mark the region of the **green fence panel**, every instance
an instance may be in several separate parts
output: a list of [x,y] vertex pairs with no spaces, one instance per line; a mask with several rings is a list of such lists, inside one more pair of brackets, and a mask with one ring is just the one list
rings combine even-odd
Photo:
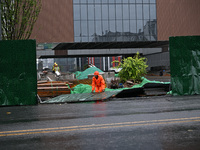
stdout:
[[169,38],[170,56],[171,79],[172,93],[174,95],[189,95],[200,94],[200,36],[182,36],[178,37],[171,37]]
[[36,60],[36,41],[34,40],[19,40],[11,41],[7,40],[9,41],[0,41],[0,96],[0,105],[2,106],[13,105],[33,105],[37,104],[37,81]]

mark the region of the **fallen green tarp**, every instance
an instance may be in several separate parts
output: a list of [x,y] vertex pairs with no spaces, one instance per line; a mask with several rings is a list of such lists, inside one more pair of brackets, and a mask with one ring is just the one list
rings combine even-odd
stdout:
[[[151,81],[143,77],[142,78],[143,81],[139,84],[135,85],[134,86],[130,88],[126,88],[114,89],[106,88],[105,91],[114,91],[123,90],[137,88],[142,88],[145,84],[149,83],[153,83],[166,84],[170,84],[170,82],[165,82],[155,81]],[[92,87],[92,86],[85,84],[80,84],[76,86],[72,89],[71,90],[71,94],[76,94],[87,93],[91,93]]]
[[72,89],[71,90],[71,94],[76,94],[87,93],[91,93],[92,88],[93,87],[87,84],[80,84],[76,86]]
[[43,102],[41,102],[47,104],[56,103],[68,103],[83,102],[98,101],[102,100],[106,100],[111,97],[116,95],[117,94],[121,92],[121,90],[111,91],[99,93],[89,93],[73,94],[67,94],[59,96]]
[[89,68],[82,72],[76,72],[77,76],[75,77],[80,80],[83,79],[87,79],[89,74],[94,74],[95,71],[102,72],[103,72],[103,71],[96,67],[93,67]]
[[81,71],[78,71],[74,72],[74,73],[76,77],[76,78],[80,76],[82,72]]
[[119,77],[119,74],[115,74],[115,77]]
[[92,87],[92,86],[85,84],[80,84],[75,87],[71,89],[71,94],[62,95],[51,99],[47,101],[43,102],[44,103],[64,103],[81,102],[96,101],[101,100],[105,100],[111,97],[118,95],[122,92],[130,91],[132,89],[136,89],[137,92],[141,90],[145,84],[150,83],[168,84],[171,82],[169,82],[151,81],[143,77],[143,81],[141,83],[130,88],[111,89],[107,88],[105,90],[105,92],[99,93],[91,93]]

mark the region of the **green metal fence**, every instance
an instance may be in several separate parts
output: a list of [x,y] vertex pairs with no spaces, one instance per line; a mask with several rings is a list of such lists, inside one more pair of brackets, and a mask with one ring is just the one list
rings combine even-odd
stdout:
[[0,105],[2,106],[13,105],[33,105],[37,104],[37,81],[36,60],[36,41],[34,40],[17,40],[15,41],[0,41]]

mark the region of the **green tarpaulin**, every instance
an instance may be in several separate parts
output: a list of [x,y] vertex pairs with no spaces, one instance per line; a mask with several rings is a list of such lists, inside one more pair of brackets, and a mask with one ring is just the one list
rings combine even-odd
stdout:
[[[170,84],[170,82],[165,82],[155,81],[151,81],[143,77],[142,78],[142,82],[139,84],[137,84],[130,88],[126,88],[114,89],[106,88],[105,91],[114,91],[123,90],[136,88],[140,88],[144,86],[145,84],[150,83],[155,83],[166,84]],[[85,84],[80,84],[76,86],[71,90],[71,94],[76,94],[87,93],[91,93],[92,87],[92,86]]]
[[[90,85],[84,84],[80,84],[76,86],[72,89],[71,90],[71,94],[62,95],[51,99],[47,101],[43,102],[44,103],[58,103],[81,102],[94,101],[101,100],[105,100],[113,96],[115,96],[119,94],[123,91],[129,90],[132,89],[138,89],[142,88],[145,84],[150,83],[168,84],[170,84],[170,82],[169,82],[151,81],[143,77],[142,80],[143,80],[141,83],[130,88],[111,89],[107,88],[105,90],[105,92],[99,93],[91,93],[92,88]],[[134,93],[133,94],[134,96]]]
[[76,78],[80,80],[83,79],[87,79],[89,74],[94,74],[95,71],[102,72],[104,72],[98,68],[94,67],[90,67],[92,68],[88,68],[82,72],[76,72],[75,75],[76,73]]
[[105,100],[113,96],[114,96],[120,92],[122,91],[120,90],[116,91],[111,91],[99,93],[89,93],[73,94],[67,94],[59,96],[43,102],[43,103],[47,104],[50,103],[48,104],[55,103],[70,103],[81,102],[98,101]]

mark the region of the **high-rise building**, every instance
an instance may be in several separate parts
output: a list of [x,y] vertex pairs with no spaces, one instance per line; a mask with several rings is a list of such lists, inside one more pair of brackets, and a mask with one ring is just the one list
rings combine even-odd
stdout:
[[[42,9],[33,30],[31,37],[37,40],[38,46],[38,55],[48,58],[55,56],[59,57],[62,56],[63,60],[58,59],[51,60],[62,64],[64,70],[71,71],[78,67],[83,70],[85,65],[89,63],[95,63],[101,70],[106,70],[113,65],[111,62],[114,60],[120,60],[122,56],[126,55],[127,56],[131,55],[138,51],[148,58],[149,69],[161,66],[169,67],[169,52],[168,47],[141,49],[130,48],[123,50],[125,52],[121,53],[121,49],[115,50],[110,49],[98,50],[98,46],[92,50],[84,50],[80,49],[76,50],[56,51],[52,53],[51,49],[58,43],[66,42],[75,43],[92,42],[96,43],[103,42],[128,42],[151,41],[159,41],[168,40],[170,36],[177,36],[200,35],[200,18],[198,17],[200,14],[200,0],[42,0]],[[86,56],[97,54],[101,54],[101,57],[88,57]],[[121,56],[119,57],[108,57],[110,50],[114,56]],[[69,60],[63,57],[71,57]],[[80,55],[85,57],[78,58]],[[76,59],[71,56],[77,56]]]

